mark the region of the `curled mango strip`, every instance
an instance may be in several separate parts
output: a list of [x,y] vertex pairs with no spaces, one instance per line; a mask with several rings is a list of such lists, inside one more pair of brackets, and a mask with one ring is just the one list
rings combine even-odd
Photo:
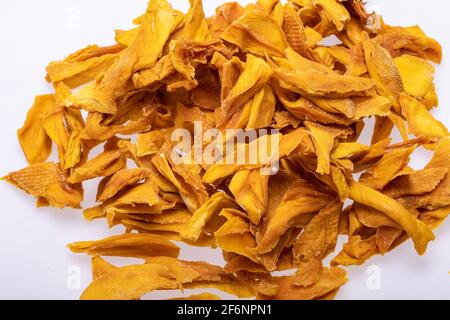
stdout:
[[391,198],[369,187],[368,187],[361,183],[352,183],[350,187],[350,198],[359,203],[369,206],[382,212],[400,225],[411,237],[413,239],[416,250],[420,255],[423,255],[429,242],[434,240],[435,238],[430,228],[412,215],[412,213],[399,203]]

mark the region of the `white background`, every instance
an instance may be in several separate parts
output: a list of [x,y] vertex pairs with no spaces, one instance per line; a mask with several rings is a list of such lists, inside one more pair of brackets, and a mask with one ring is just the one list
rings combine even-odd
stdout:
[[[50,92],[50,88],[44,79],[46,66],[49,61],[59,60],[68,54],[89,44],[107,45],[113,43],[114,36],[113,29],[131,28],[131,20],[143,13],[146,7],[146,0],[39,0],[0,0],[0,39],[2,43],[0,54],[0,151],[0,175],[19,169],[27,165],[16,138],[16,130],[21,127],[35,95]],[[66,244],[76,241],[99,239],[109,235],[121,233],[121,229],[108,230],[104,221],[89,223],[84,221],[81,212],[73,210],[35,209],[33,198],[0,181],[0,299],[77,299],[90,281],[90,259],[85,256],[72,254],[65,248]],[[410,241],[385,257],[376,257],[363,266],[349,268],[350,282],[339,292],[338,299],[449,299],[450,293],[450,220],[436,232],[437,240],[431,244],[425,257],[417,256]],[[450,20],[448,16],[450,1],[438,0],[369,0],[369,7],[374,8],[383,15],[387,23],[404,26],[418,24],[431,36],[439,40],[444,48],[444,63],[437,68],[437,85],[441,101],[440,109],[433,113],[450,128],[450,93],[447,89],[450,82],[450,69],[446,53],[450,52]],[[181,257],[188,260],[206,260],[220,264],[222,260],[219,252],[185,248]],[[209,16],[223,0],[204,0],[205,10]],[[87,185],[87,204],[92,203],[96,181]],[[172,0],[174,7],[187,11],[188,0]],[[380,278],[380,288],[372,287],[370,274],[374,271]],[[418,169],[427,160],[420,152],[413,163]],[[157,293],[149,297],[157,298],[168,297],[168,293]],[[78,275],[80,279],[78,288],[76,279]],[[116,259],[115,263],[126,263]],[[251,1],[238,1],[243,4]]]

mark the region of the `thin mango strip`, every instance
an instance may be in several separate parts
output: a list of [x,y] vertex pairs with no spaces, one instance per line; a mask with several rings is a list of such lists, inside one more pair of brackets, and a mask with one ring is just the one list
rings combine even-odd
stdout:
[[391,198],[361,183],[352,183],[350,186],[350,197],[355,201],[381,211],[401,226],[408,234],[412,239],[417,252],[421,255],[423,255],[429,242],[435,239],[431,229],[416,218],[404,207],[399,203]]
[[180,249],[174,244],[157,235],[145,234],[124,234],[126,235],[114,236],[98,241],[80,242],[69,244],[68,247],[73,253],[87,253],[91,255],[111,256],[134,257],[138,258],[142,257],[161,256],[178,257]]

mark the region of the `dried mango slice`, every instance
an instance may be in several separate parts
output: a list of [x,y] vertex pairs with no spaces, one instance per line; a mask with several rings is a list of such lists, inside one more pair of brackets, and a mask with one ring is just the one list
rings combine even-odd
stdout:
[[116,208],[128,205],[135,206],[140,204],[144,204],[151,207],[159,204],[161,200],[158,193],[158,189],[156,185],[150,180],[145,182],[137,185],[129,189],[118,197],[114,199],[114,201],[106,207],[106,211],[111,208]]
[[387,98],[380,96],[374,96],[366,98],[354,98],[355,106],[355,110],[353,118],[358,120],[361,119],[372,116],[387,117],[391,115],[392,103]]
[[378,253],[377,240],[375,236],[373,236],[363,240],[360,236],[354,236],[349,238],[349,242],[345,244],[343,250],[332,260],[331,264],[334,266],[345,266],[360,265],[366,262],[370,258]]
[[79,183],[91,179],[98,177],[102,177],[109,176],[124,168],[125,164],[125,160],[122,154],[119,150],[105,152],[87,162],[82,167],[76,168],[68,180],[71,183]]
[[248,298],[255,296],[255,291],[248,285],[233,275],[227,273],[221,268],[217,266],[202,262],[198,262],[182,261],[167,257],[159,257],[148,259],[148,264],[158,264],[168,266],[182,288],[187,289],[198,289],[213,288],[239,297]]
[[103,205],[98,205],[84,210],[83,213],[84,218],[89,222],[95,220],[95,219],[104,218],[106,215],[105,209]]
[[[400,228],[398,224],[390,218],[384,214],[384,213],[370,207],[357,203],[353,205],[354,218],[357,219],[360,225],[356,228],[352,229],[359,229],[363,226],[376,229],[378,228],[385,227]],[[356,232],[352,232],[353,235]]]
[[[150,130],[152,121],[154,121],[155,114],[151,110],[143,109],[142,111],[141,118],[135,121],[128,121],[124,124],[119,124],[111,123],[108,125],[104,125],[105,121],[104,114],[93,112],[89,114],[86,120],[86,125],[84,129],[81,133],[82,138],[86,140],[94,140],[105,141],[110,139],[117,135],[130,135],[136,133],[144,132]],[[120,120],[116,121],[120,123]]]
[[408,121],[408,130],[412,133],[417,136],[438,137],[440,138],[448,136],[449,132],[445,126],[440,122],[435,119],[429,112],[426,107],[414,98],[406,94],[402,94],[399,99],[400,104],[402,109],[402,112],[406,117]]
[[294,69],[298,71],[303,71],[312,70],[317,71],[322,73],[331,74],[333,73],[332,69],[320,63],[308,59],[295,52],[292,48],[288,48],[285,50],[286,58],[280,58],[274,57],[273,59],[276,64],[281,68],[285,68]]
[[136,169],[124,169],[114,174],[107,182],[103,189],[98,195],[97,198],[98,201],[103,202],[115,196],[126,187],[134,184],[148,177],[149,173],[146,169],[138,168]]
[[[257,255],[260,261],[266,270],[273,272],[274,271],[281,271],[290,270],[294,268],[294,264],[292,252],[291,248],[296,237],[300,234],[300,229],[292,227],[283,234],[276,245],[273,250],[267,253]],[[257,232],[256,237],[261,237]],[[310,216],[307,218],[311,218]]]
[[189,222],[186,227],[181,233],[181,235],[184,239],[196,242],[200,237],[206,224],[214,215],[218,215],[222,209],[229,208],[233,208],[238,209],[233,199],[229,197],[223,192],[218,192],[211,197],[206,203],[196,211]]
[[355,113],[355,104],[353,100],[348,98],[346,99],[334,99],[314,98],[310,99],[318,106],[328,112],[333,113],[343,113],[346,117],[350,118],[354,117]]
[[[194,212],[207,200],[207,195],[205,191],[203,186],[196,188],[195,185],[190,185],[184,182],[183,181],[172,169],[168,160],[164,154],[160,154],[152,159],[153,164],[161,175],[171,182],[177,189],[183,199],[183,200],[189,209]],[[174,170],[180,170],[180,169],[174,168]],[[197,181],[195,181],[195,183],[200,183]],[[183,173],[187,173],[184,171],[183,169]],[[180,171],[177,173],[181,173]]]
[[442,167],[444,168],[448,168],[450,163],[449,164],[450,146],[450,137],[445,137],[438,142],[434,153],[432,158],[428,164],[427,165],[425,169],[438,168]]
[[163,81],[175,73],[176,70],[173,64],[172,60],[169,56],[165,56],[159,60],[151,67],[144,69],[133,74],[132,79],[134,85],[136,89],[140,89],[153,86],[158,85],[159,81]]
[[398,71],[399,71],[404,87],[405,92],[410,95],[419,99],[424,97],[430,89],[432,87],[433,83],[435,68],[430,64],[426,61],[420,58],[414,56],[408,55],[403,55],[394,59]]
[[297,275],[294,283],[295,285],[308,287],[320,281],[320,274],[322,271],[322,260],[329,254],[334,251],[337,241],[339,225],[339,217],[343,204],[339,201],[333,201],[325,208],[318,213],[305,228],[300,236],[296,241],[293,247],[293,253],[298,269]]
[[349,194],[349,189],[347,181],[347,175],[344,169],[339,167],[332,166],[331,169],[331,177],[338,193],[339,195],[340,200],[343,204],[347,199]]
[[229,120],[234,113],[245,104],[260,90],[261,90],[268,81],[272,75],[272,70],[266,62],[261,59],[249,54],[247,57],[247,61],[243,70],[239,77],[236,80],[234,85],[223,99],[218,118],[218,124],[219,126]]
[[395,241],[402,235],[403,232],[404,231],[398,228],[386,227],[382,227],[377,229],[376,237],[376,241],[378,249],[382,255],[390,251],[390,250],[393,246]]
[[347,125],[353,122],[341,115],[327,112],[320,108],[311,101],[305,98],[301,98],[296,101],[289,101],[281,98],[283,104],[289,112],[293,114],[297,118],[303,120],[307,117],[313,121],[318,122],[324,124],[332,124]]
[[[135,71],[150,67],[156,62],[172,30],[171,21],[175,21],[170,5],[164,0],[151,0],[149,4],[146,15],[144,15],[143,21],[132,44],[126,49],[109,69],[104,74],[102,80],[82,88],[75,94],[68,98],[67,103],[68,106],[79,108],[89,111],[95,111],[114,115],[117,111],[117,105],[116,100],[127,87],[130,79]],[[159,29],[154,30],[153,25]]]
[[428,193],[418,196],[406,196],[399,199],[409,207],[416,208],[424,208],[429,210],[433,210],[441,208],[450,205],[449,201],[449,197],[450,175],[447,173],[441,183],[432,191]]
[[448,168],[431,168],[419,171],[413,172],[409,174],[401,175],[397,177],[384,188],[383,193],[393,198],[399,198],[404,196],[421,195],[435,190],[445,177],[448,172]]
[[331,199],[331,196],[323,193],[315,188],[312,184],[300,179],[285,179],[288,181],[280,181],[276,179],[283,179],[283,177],[278,177],[269,184],[269,188],[273,188],[279,184],[276,188],[281,188],[281,193],[276,199],[269,197],[269,208],[266,220],[260,230],[261,234],[257,239],[258,245],[257,249],[260,254],[268,253],[273,250],[282,235],[294,224],[296,219],[300,216],[319,211],[325,207]]
[[391,151],[387,153],[371,168],[367,170],[361,177],[360,181],[366,185],[374,189],[379,190],[383,189],[396,175],[399,171],[403,169],[409,162],[411,154],[415,151],[416,147],[414,146],[409,148],[402,148]]
[[[288,155],[285,152],[293,151],[282,145],[283,139],[282,134],[278,133],[273,135],[265,135],[247,144],[237,144],[234,151],[227,154],[213,165],[207,169],[202,179],[205,184],[213,184],[221,179],[232,175],[240,169],[252,169],[272,165],[272,159],[277,155],[282,158]],[[234,164],[236,161],[226,159],[237,159],[238,156],[243,154],[247,159],[250,154],[257,155],[256,159],[252,159],[254,163],[250,164]],[[267,152],[263,152],[262,156],[258,151],[261,146],[267,146]]]
[[335,0],[312,0],[313,5],[318,7],[322,9],[328,19],[332,21],[338,31],[342,31],[344,28],[348,20],[350,20],[350,15],[344,6],[339,1]]
[[311,60],[313,57],[310,48],[310,46],[304,24],[300,17],[295,10],[292,5],[288,3],[284,6],[283,11],[284,14],[283,25],[282,27],[285,34],[286,34],[286,38],[290,46],[294,50],[299,54]]
[[166,233],[173,233],[178,234],[185,228],[185,224],[183,223],[162,224],[136,220],[132,219],[121,219],[120,222],[122,224],[129,230],[135,230],[139,232],[151,233],[152,234],[163,232]]
[[82,294],[81,300],[138,300],[145,294],[154,290],[163,289],[177,289],[178,283],[173,277],[172,273],[168,267],[158,264],[146,265],[141,265],[129,266],[113,270],[101,276],[92,283]]
[[157,235],[145,234],[125,234],[123,235],[110,237],[99,241],[80,242],[69,244],[68,247],[73,253],[87,253],[91,255],[111,256],[134,257],[144,257],[161,256],[178,257],[180,249],[174,244]]
[[72,55],[63,61],[55,62],[50,63],[46,68],[49,80],[54,83],[62,82],[72,88],[75,88],[94,80],[102,73],[106,71],[116,60],[124,47],[120,45],[116,45],[114,46],[101,48],[97,46],[90,46],[75,54],[76,56]]
[[347,273],[342,269],[338,268],[324,268],[321,278],[315,285],[308,287],[295,286],[293,283],[294,277],[287,277],[275,278],[276,282],[279,286],[277,294],[272,297],[262,297],[265,298],[271,298],[277,300],[311,300],[320,298],[344,285],[348,280],[346,276]]
[[258,129],[268,127],[272,124],[272,120],[274,116],[276,105],[276,99],[272,89],[266,85],[260,92],[256,94],[253,100],[252,104],[252,108],[250,112],[248,121],[246,129]]
[[339,143],[335,148],[332,153],[332,158],[337,159],[341,159],[354,156],[357,157],[367,153],[368,152],[370,148],[367,146],[359,143],[353,142],[342,142],[344,143]]
[[140,157],[152,155],[157,154],[164,144],[167,131],[164,129],[160,130],[156,130],[146,133],[138,135],[137,146],[137,156]]
[[83,199],[83,194],[78,188],[71,186],[65,177],[59,165],[52,163],[40,163],[10,174],[3,179],[33,196],[48,203],[48,205],[59,208],[67,207],[80,208],[81,202]]
[[98,256],[94,256],[91,261],[92,267],[92,272],[93,280],[96,280],[102,276],[118,268],[108,262],[102,258]]
[[250,220],[253,224],[258,225],[267,209],[268,189],[268,176],[262,176],[259,170],[241,170],[235,174],[228,187],[233,194],[236,200],[245,210]]
[[368,94],[370,90],[374,88],[374,84],[372,80],[363,78],[333,74],[326,74],[312,70],[301,72],[285,69],[275,69],[275,77],[279,80],[282,87],[289,90],[306,96],[319,97],[342,98],[346,98],[352,96],[364,96]]
[[364,51],[367,67],[370,75],[373,80],[376,83],[378,92],[391,100],[394,106],[398,105],[397,101],[399,96],[404,89],[402,80],[394,61],[388,52],[373,40],[366,35],[365,36],[362,43]]
[[228,209],[224,209],[221,213],[227,220],[214,234],[217,243],[224,251],[238,254],[246,257],[256,262],[259,261],[251,249],[256,248],[256,241],[250,230],[250,225],[248,221],[242,217],[243,213],[238,212]]
[[305,124],[310,131],[316,149],[316,153],[318,158],[317,173],[322,174],[330,174],[330,153],[333,148],[335,143],[335,139],[341,135],[344,130],[340,128],[336,128],[323,126],[319,124],[309,122],[305,122]]
[[259,294],[270,296],[275,295],[278,289],[278,286],[275,282],[270,274],[266,273],[252,273],[245,271],[240,271],[236,273],[237,278],[255,290]]
[[138,59],[136,63],[133,67],[134,71],[137,71],[152,66],[158,59],[171,33],[175,23],[174,14],[173,10],[170,5],[166,0],[151,0],[149,3],[146,14],[145,14],[138,34],[136,40],[132,45],[137,52]]
[[203,11],[203,7],[202,0],[191,0],[191,7],[188,13],[185,18],[185,27],[183,31],[183,38],[198,42],[210,40],[211,36],[208,25]]
[[238,46],[244,51],[264,56],[267,53],[274,56],[284,56],[284,51],[288,46],[287,40],[279,24],[268,15],[259,10],[251,10],[245,14],[227,28],[220,36],[224,40]]
[[422,58],[430,60],[436,63],[441,63],[442,59],[442,47],[437,41],[429,37],[423,32],[419,26],[405,27],[397,27],[389,26],[382,22],[381,27],[377,32],[380,34],[374,39],[387,50],[388,50],[393,57],[401,56],[405,52],[412,52]]
[[36,164],[47,160],[51,153],[52,142],[45,129],[45,122],[47,115],[56,109],[54,95],[45,95],[36,97],[34,104],[28,113],[26,121],[23,127],[18,132],[18,138],[29,164]]
[[447,219],[450,214],[450,212],[449,207],[444,207],[439,209],[431,211],[425,211],[421,213],[420,219],[426,223],[426,224],[430,225],[433,230],[437,228]]
[[368,187],[361,183],[352,183],[350,187],[350,197],[355,201],[381,211],[397,223],[410,235],[414,242],[415,248],[420,255],[423,255],[429,242],[435,238],[430,228],[416,218],[406,209],[399,203],[391,198],[380,193],[369,187]]

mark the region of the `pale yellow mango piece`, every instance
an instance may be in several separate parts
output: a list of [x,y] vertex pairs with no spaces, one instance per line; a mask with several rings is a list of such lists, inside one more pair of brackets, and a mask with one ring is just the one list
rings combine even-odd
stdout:
[[403,55],[394,59],[394,60],[403,82],[405,92],[410,95],[419,99],[423,98],[431,88],[433,84],[435,68],[425,60],[414,56],[408,55]]
[[220,36],[224,40],[234,44],[241,48],[244,51],[263,56],[266,54],[273,56],[284,56],[284,50],[288,47],[288,43],[283,31],[278,23],[268,15],[262,11],[258,10],[250,10],[239,19],[229,26]]
[[46,161],[50,155],[52,147],[52,142],[45,129],[45,122],[47,115],[56,109],[54,95],[45,95],[36,97],[33,107],[29,111],[23,127],[18,132],[18,138],[24,153],[30,165],[31,164],[35,164]]
[[408,131],[417,136],[435,137],[442,138],[448,136],[449,132],[445,126],[439,121],[434,118],[423,104],[422,104],[416,99],[406,94],[402,94],[399,101],[402,108],[402,113],[406,116],[408,124]]

